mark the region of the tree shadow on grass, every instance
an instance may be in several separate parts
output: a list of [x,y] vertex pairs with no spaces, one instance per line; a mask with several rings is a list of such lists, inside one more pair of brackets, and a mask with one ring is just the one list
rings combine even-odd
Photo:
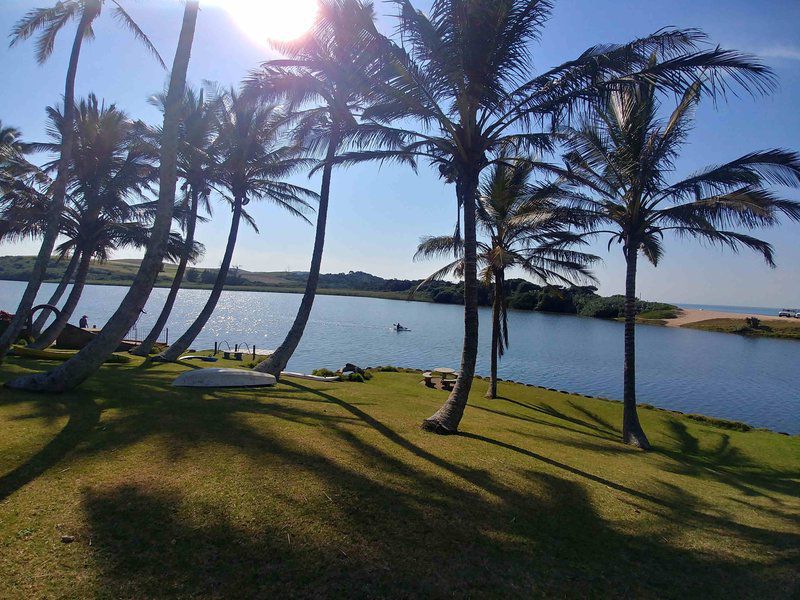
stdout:
[[[178,491],[128,484],[84,491],[83,503],[89,522],[89,535],[104,597],[410,597],[479,596],[509,597],[606,595],[611,590],[619,597],[676,597],[703,593],[711,580],[721,596],[745,589],[754,593],[775,592],[775,576],[768,569],[674,547],[656,535],[631,535],[618,531],[597,514],[582,484],[531,469],[525,475],[536,491],[509,489],[489,476],[491,489],[504,490],[502,496],[487,496],[465,488],[354,437],[342,436],[342,442],[361,450],[371,449],[368,467],[349,468],[321,454],[268,439],[244,427],[236,432],[246,445],[255,444],[262,461],[282,460],[287,468],[322,482],[334,494],[329,501],[297,507],[283,499],[277,510],[259,509],[257,521],[230,512],[226,504],[185,496]],[[279,497],[280,481],[266,492]],[[771,567],[788,568],[781,557]]]
[[678,449],[660,448],[654,451],[671,459],[670,471],[686,475],[708,477],[730,486],[747,496],[760,496],[779,504],[781,500],[766,492],[774,492],[797,498],[800,497],[800,470],[784,470],[768,469],[754,462],[736,446],[732,444],[730,434],[723,432],[717,432],[718,442],[713,448],[701,449],[698,439],[690,433],[686,425],[673,417],[667,417],[666,425],[672,437],[678,444]]
[[[260,393],[221,394],[217,399],[163,388],[163,380],[141,378],[125,381],[102,407],[115,409],[79,451],[102,458],[108,451],[136,443],[150,435],[163,437],[177,454],[195,445],[222,444],[245,456],[255,472],[265,472],[248,512],[240,513],[240,487],[203,492],[170,488],[169,478],[148,478],[145,484],[94,481],[81,500],[89,523],[89,559],[98,573],[102,597],[201,597],[330,596],[348,597],[479,596],[600,596],[612,592],[623,597],[657,597],[699,595],[711,586],[718,595],[735,595],[742,590],[767,596],[786,589],[798,536],[738,525],[699,512],[698,500],[667,489],[662,497],[637,490],[514,445],[469,433],[462,436],[474,444],[493,444],[502,452],[520,454],[531,461],[520,486],[485,468],[465,466],[421,447],[359,406],[338,397],[339,388],[316,389],[291,382]],[[761,561],[678,548],[646,527],[621,528],[604,520],[593,507],[588,486],[598,484],[615,490],[625,500],[647,508],[663,522],[674,522],[749,541],[771,558]],[[281,421],[319,426],[337,445],[333,454],[308,444],[301,429],[290,435],[274,435],[272,427]],[[253,474],[232,463],[222,481],[241,477],[241,486],[253,485]],[[287,491],[291,482],[309,489],[302,501]],[[256,428],[249,416],[269,416]],[[325,412],[325,402],[343,409]],[[213,478],[219,473],[211,465],[205,470]],[[541,471],[540,463],[555,471]]]
[[[88,438],[100,420],[100,409],[93,400],[86,398],[77,400],[71,400],[66,403],[68,422],[60,432],[40,450],[26,461],[11,471],[0,477],[0,502],[47,471]],[[52,415],[52,401],[40,400],[42,414]]]

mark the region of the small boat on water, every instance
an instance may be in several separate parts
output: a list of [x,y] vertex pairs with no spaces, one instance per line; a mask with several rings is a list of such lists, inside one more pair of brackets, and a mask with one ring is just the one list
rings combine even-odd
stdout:
[[392,330],[398,332],[407,332],[412,330],[410,329],[402,326],[398,324],[396,324],[392,326]]

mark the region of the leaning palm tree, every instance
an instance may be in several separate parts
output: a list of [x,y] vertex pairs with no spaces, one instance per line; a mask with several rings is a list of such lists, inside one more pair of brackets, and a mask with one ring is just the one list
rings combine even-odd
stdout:
[[610,242],[620,243],[626,263],[625,300],[623,441],[644,449],[651,447],[637,416],[635,381],[635,310],[637,265],[640,252],[655,266],[663,255],[663,236],[673,232],[681,237],[689,237],[736,251],[744,247],[761,253],[768,264],[773,267],[773,253],[770,244],[739,231],[776,225],[781,215],[800,221],[800,203],[778,198],[764,187],[769,184],[800,187],[800,155],[782,149],[754,152],[722,165],[710,167],[673,184],[667,181],[690,129],[703,82],[698,82],[687,90],[678,105],[666,119],[659,119],[660,103],[654,86],[645,81],[615,92],[604,98],[594,117],[583,119],[577,127],[565,129],[568,139],[565,156],[566,168],[555,171],[585,189],[585,196],[576,199],[576,205],[593,214],[598,223],[594,231],[610,235]]
[[[374,104],[361,115],[374,126],[359,128],[359,137],[383,149],[350,153],[338,159],[343,164],[373,160],[428,161],[438,168],[441,175],[455,186],[458,209],[463,211],[465,328],[460,377],[446,403],[422,424],[425,430],[445,434],[457,431],[472,383],[478,346],[476,203],[480,173],[510,146],[518,153],[535,153],[552,150],[551,126],[606,92],[646,79],[665,89],[683,91],[702,70],[712,77],[704,87],[706,93],[721,93],[728,88],[724,75],[729,74],[734,82],[752,83],[754,88],[768,89],[770,70],[740,53],[705,46],[707,39],[700,31],[665,29],[622,46],[605,45],[590,48],[576,58],[535,77],[531,72],[530,44],[538,38],[552,6],[548,0],[434,0],[427,15],[415,9],[409,0],[398,0],[401,47],[386,41],[386,51],[391,57],[388,82],[375,82],[371,93]],[[406,125],[411,121],[419,125],[415,128],[390,127],[391,122]],[[655,51],[661,60],[653,65],[648,60]]]
[[5,384],[13,388],[40,391],[60,392],[74,388],[95,372],[115,349],[139,316],[154,285],[168,247],[175,201],[177,181],[177,156],[181,108],[186,86],[186,77],[191,54],[199,9],[199,0],[187,0],[185,4],[182,25],[170,77],[160,148],[159,192],[154,219],[145,253],[136,276],[122,302],[98,335],[82,350],[69,360],[51,371],[15,379]]
[[[73,140],[67,190],[68,194],[67,205],[61,220],[60,233],[68,238],[57,248],[59,257],[69,254],[78,258],[74,282],[67,300],[56,319],[34,343],[35,348],[44,348],[52,344],[64,329],[80,299],[92,260],[104,260],[113,249],[128,245],[143,246],[146,239],[146,223],[139,210],[129,205],[132,199],[143,199],[145,193],[150,191],[157,171],[133,121],[113,104],[107,106],[92,93],[87,99],[79,101],[74,109]],[[49,133],[54,142],[36,145],[37,149],[52,152],[58,152],[65,125],[64,115],[57,109],[50,107],[48,111],[51,123]],[[45,166],[45,171],[58,169],[57,161]]]
[[[68,172],[72,147],[72,124],[74,116],[74,91],[78,64],[83,42],[94,37],[93,24],[100,15],[106,0],[59,0],[53,7],[30,10],[13,28],[11,34],[11,46],[16,45],[38,33],[35,56],[39,64],[45,63],[53,52],[55,41],[62,29],[71,21],[78,20],[67,70],[64,97],[64,110],[65,132],[61,142],[61,153],[56,176],[51,189],[52,201],[43,230],[43,239],[28,282],[13,319],[0,339],[0,361],[2,361],[11,345],[18,335],[28,317],[30,310],[44,278],[59,231],[59,225],[66,193]],[[151,42],[117,0],[108,0],[114,5],[113,10],[114,17],[150,50],[163,66],[163,62]]]
[[[578,280],[594,280],[587,267],[599,257],[573,250],[573,246],[586,244],[585,237],[571,231],[569,227],[585,227],[584,211],[559,205],[558,200],[568,193],[556,184],[534,184],[531,180],[534,170],[533,161],[507,158],[494,165],[482,182],[477,203],[478,251],[477,260],[484,284],[493,286],[490,370],[490,384],[485,397],[494,399],[497,395],[497,378],[498,362],[510,344],[507,319],[506,274],[509,269],[517,268],[538,281],[548,284],[555,282],[575,285]],[[455,259],[418,284],[415,292],[432,281],[452,276],[461,277],[464,271],[463,242],[458,236],[423,237],[414,259],[428,259],[455,255]]]
[[288,57],[264,63],[261,71],[252,74],[247,83],[249,90],[269,99],[285,101],[298,122],[294,132],[298,142],[311,150],[325,151],[321,165],[322,177],[313,251],[305,289],[296,317],[284,340],[270,357],[254,368],[259,371],[267,372],[279,377],[299,344],[311,313],[318,285],[323,255],[334,158],[339,150],[345,133],[357,126],[356,117],[363,109],[370,80],[380,68],[380,54],[376,40],[372,35],[374,16],[372,3],[361,0],[323,0],[319,6],[318,18],[310,33],[296,41],[275,44],[276,49]]
[[[209,199],[216,166],[213,154],[216,133],[215,126],[216,121],[212,103],[208,102],[204,90],[197,92],[188,88],[184,100],[178,155],[178,174],[183,183],[182,187],[184,194],[179,206],[182,210],[181,225],[184,232],[185,247],[179,258],[173,281],[161,311],[149,333],[139,345],[129,352],[141,356],[148,356],[165,326],[170,315],[180,289],[187,266],[197,253],[194,240],[195,230],[199,216],[198,212],[201,204],[210,213]],[[153,104],[164,110],[166,99],[162,94],[153,99]]]
[[309,161],[298,157],[298,148],[280,145],[286,122],[285,114],[275,106],[264,102],[252,95],[242,95],[232,89],[218,97],[218,120],[214,154],[218,157],[217,182],[230,194],[232,215],[228,239],[223,258],[209,297],[196,318],[183,335],[157,357],[161,360],[174,361],[187,350],[213,314],[225,285],[236,244],[239,226],[245,206],[253,200],[266,200],[307,221],[302,212],[310,208],[307,199],[317,198],[315,193],[284,181]]

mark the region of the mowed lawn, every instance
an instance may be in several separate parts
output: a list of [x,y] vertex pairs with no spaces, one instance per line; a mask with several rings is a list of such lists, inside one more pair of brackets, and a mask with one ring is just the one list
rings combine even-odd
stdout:
[[[740,432],[719,428],[663,411],[642,409],[640,418],[657,450],[645,454],[618,443],[621,404],[503,383],[500,400],[483,400],[486,383],[478,380],[459,436],[440,437],[422,432],[418,424],[444,401],[444,392],[424,388],[417,373],[377,373],[370,382],[319,384],[290,379],[273,389],[216,391],[177,389],[168,384],[184,367],[135,363],[107,366],[77,392],[61,396],[36,396],[0,389],[0,598],[288,597],[722,597],[797,598],[800,545],[800,438],[760,431]],[[10,357],[0,369],[0,380],[53,365]]]

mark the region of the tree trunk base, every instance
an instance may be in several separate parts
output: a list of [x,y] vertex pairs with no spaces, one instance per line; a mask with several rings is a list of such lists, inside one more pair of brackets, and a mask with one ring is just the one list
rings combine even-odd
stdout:
[[51,377],[49,372],[19,377],[5,383],[5,387],[12,389],[32,392],[45,393],[61,393],[67,390],[67,386],[62,378],[55,377]]
[[265,373],[272,375],[278,380],[280,379],[280,375],[283,370],[279,364],[270,357],[260,363],[253,368],[254,371]]
[[458,433],[457,428],[456,430],[452,430],[443,425],[436,416],[423,420],[421,426],[421,430],[439,435],[453,435]]
[[141,344],[129,350],[129,354],[141,357],[145,357],[149,356],[150,348],[146,348]]
[[651,446],[643,430],[640,428],[637,430],[627,430],[623,432],[623,442],[643,450],[650,450]]

